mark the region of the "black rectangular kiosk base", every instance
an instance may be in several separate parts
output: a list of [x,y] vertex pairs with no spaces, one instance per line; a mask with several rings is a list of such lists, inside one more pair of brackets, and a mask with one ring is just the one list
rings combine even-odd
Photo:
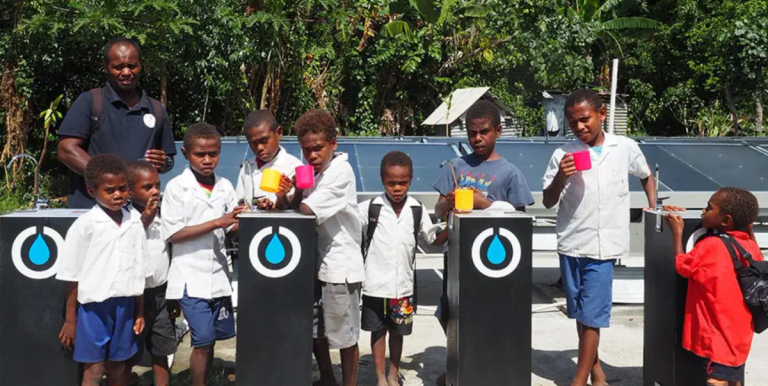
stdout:
[[532,217],[521,214],[508,214],[476,211],[471,213],[455,215],[453,229],[450,234],[447,267],[447,288],[449,315],[447,330],[447,385],[452,386],[505,385],[531,385],[531,333]]
[[[644,328],[644,349],[643,386],[685,386],[706,384],[705,370],[695,355],[682,348],[683,321],[688,281],[676,273],[672,234],[666,221],[662,219],[661,232],[657,232],[656,213],[645,213],[645,275]],[[683,216],[685,224],[683,235],[683,246],[687,253],[693,245],[709,233],[701,227],[700,213],[687,212]]]
[[72,352],[61,345],[58,336],[63,324],[65,313],[66,283],[55,279],[59,252],[62,248],[68,229],[83,210],[46,209],[34,211],[21,211],[0,217],[0,386],[39,385],[53,385],[72,386],[79,385],[80,375],[79,365],[72,360]]
[[238,385],[264,385],[305,386],[312,383],[312,343],[314,284],[316,245],[316,221],[314,217],[292,212],[247,212],[240,215],[239,246],[239,293],[236,370]]

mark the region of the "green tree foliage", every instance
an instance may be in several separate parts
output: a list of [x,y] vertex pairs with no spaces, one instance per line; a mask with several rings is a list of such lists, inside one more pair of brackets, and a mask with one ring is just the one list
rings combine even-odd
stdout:
[[[345,135],[393,135],[430,134],[432,129],[419,123],[456,88],[487,86],[513,111],[527,134],[538,134],[545,123],[540,103],[541,91],[554,89],[566,91],[579,87],[605,88],[610,81],[607,64],[613,57],[621,58],[619,91],[630,96],[632,131],[644,134],[720,135],[738,130],[745,135],[762,130],[768,19],[766,0],[552,0],[139,0],[132,2],[84,0],[4,0],[0,10],[0,59],[4,71],[0,88],[0,132],[5,146],[1,158],[25,150],[39,157],[45,138],[41,113],[62,93],[60,111],[66,111],[78,94],[104,83],[101,48],[109,38],[120,35],[134,38],[142,44],[146,67],[143,88],[166,104],[178,137],[193,122],[204,120],[218,126],[224,134],[237,135],[247,111],[268,107],[290,131],[293,121],[306,110],[319,107],[333,113]],[[44,180],[43,189],[56,189],[56,178]],[[44,162],[44,172],[60,167],[56,162]]]

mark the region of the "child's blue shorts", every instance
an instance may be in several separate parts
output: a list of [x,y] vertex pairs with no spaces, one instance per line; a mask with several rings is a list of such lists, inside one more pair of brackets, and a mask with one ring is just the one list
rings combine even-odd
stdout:
[[109,298],[103,302],[82,304],[78,310],[74,352],[73,359],[78,362],[85,363],[95,363],[107,361],[119,362],[127,360],[134,356],[138,350],[137,338],[133,331],[135,298],[131,297]]
[[180,301],[180,305],[183,313],[189,325],[191,332],[191,343],[192,347],[204,347],[212,344],[219,340],[224,340],[229,339],[235,336],[235,325],[234,314],[231,299],[230,297],[225,297],[213,299],[189,298],[185,289],[183,297]]
[[615,259],[607,260],[599,260],[588,258],[576,258],[560,254],[560,268],[566,297],[568,317],[576,320],[584,326],[595,328],[609,328],[612,304],[612,289]]

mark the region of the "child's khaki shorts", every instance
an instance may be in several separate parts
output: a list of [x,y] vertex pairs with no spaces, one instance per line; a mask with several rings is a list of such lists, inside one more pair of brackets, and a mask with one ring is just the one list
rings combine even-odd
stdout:
[[344,349],[354,346],[358,342],[360,330],[360,293],[361,283],[345,283],[339,284],[317,281],[315,292],[314,319],[313,338],[327,337],[331,349]]

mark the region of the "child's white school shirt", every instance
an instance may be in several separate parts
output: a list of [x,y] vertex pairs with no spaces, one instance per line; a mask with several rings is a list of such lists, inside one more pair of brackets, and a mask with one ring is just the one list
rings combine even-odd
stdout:
[[80,304],[95,303],[118,297],[132,297],[142,295],[144,291],[149,255],[145,231],[137,210],[123,208],[121,225],[117,224],[98,204],[97,205],[76,220],[68,230],[63,248],[59,255],[60,261],[56,279],[78,283],[77,299]]
[[438,232],[442,229],[441,224],[434,225],[431,220],[426,208],[416,200],[408,195],[398,218],[390,202],[386,197],[385,193],[371,200],[359,204],[359,212],[362,229],[365,234],[369,220],[368,214],[371,203],[381,206],[378,222],[365,261],[365,280],[363,284],[363,294],[368,296],[382,298],[397,299],[413,295],[414,289],[414,278],[416,241],[414,235],[413,207],[422,206],[422,212],[420,222],[420,236],[426,243],[431,244],[435,241]]
[[[198,237],[173,244],[166,297],[170,299],[181,299],[186,288],[188,296],[194,298],[209,299],[230,296],[232,292],[225,250],[225,230],[220,228]],[[168,239],[185,227],[197,225],[216,219],[233,210],[237,205],[234,189],[227,179],[216,176],[214,188],[209,199],[190,169],[186,168],[182,174],[170,181],[165,189],[162,206],[163,210],[161,221],[163,236]]]
[[165,237],[163,237],[161,216],[159,211],[146,231],[147,242],[149,249],[149,275],[146,280],[146,288],[156,288],[161,286],[167,282],[170,263],[170,257],[168,253],[168,244]]
[[276,199],[276,194],[263,191],[260,188],[261,179],[264,170],[269,169],[276,169],[291,179],[295,174],[295,168],[303,164],[300,160],[286,151],[282,146],[272,160],[260,167],[255,158],[246,161],[240,171],[237,183],[236,192],[236,197],[238,201],[244,199],[249,206],[254,198],[261,197],[265,197],[274,202]]
[[362,238],[356,193],[355,177],[346,153],[336,153],[327,169],[315,176],[315,186],[303,191],[303,201],[317,216],[318,230],[317,238],[318,280],[329,283],[360,283],[366,278],[360,244]]
[[564,145],[553,153],[543,179],[544,190],[552,183],[559,169],[560,162],[565,154],[585,150],[590,151],[592,166],[589,170],[578,172],[567,179],[560,198],[557,214],[558,253],[573,257],[585,257],[602,260],[627,257],[629,253],[629,222],[630,208],[628,175],[631,174],[641,179],[649,178],[651,171],[646,160],[637,143],[626,137],[605,133],[605,140],[599,155],[586,144],[579,140],[572,141]]

